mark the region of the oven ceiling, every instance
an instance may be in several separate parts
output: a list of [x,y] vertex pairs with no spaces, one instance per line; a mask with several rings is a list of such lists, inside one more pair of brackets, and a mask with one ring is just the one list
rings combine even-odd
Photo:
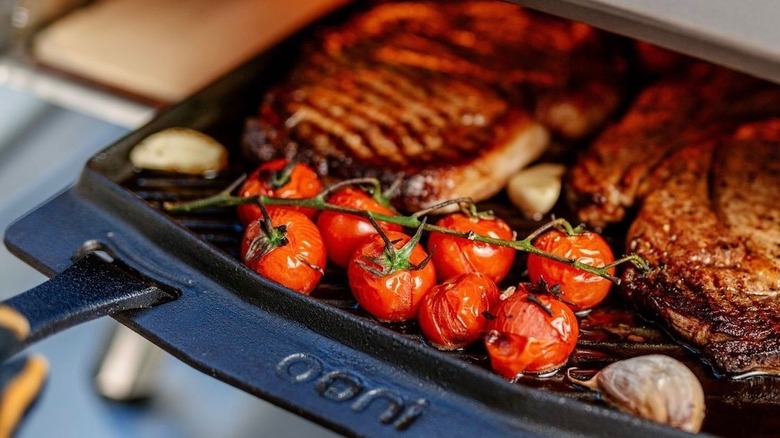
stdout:
[[589,23],[609,31],[650,42],[669,49],[706,60],[769,80],[780,83],[780,27],[775,24],[780,14],[780,3],[775,0],[746,0],[739,2],[724,0],[656,0],[652,1],[622,0],[512,0],[513,2],[564,17]]

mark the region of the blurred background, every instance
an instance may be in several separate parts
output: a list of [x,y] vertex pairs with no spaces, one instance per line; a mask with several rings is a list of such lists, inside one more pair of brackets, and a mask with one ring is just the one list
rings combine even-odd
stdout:
[[[158,111],[188,95],[264,47],[332,7],[333,1],[230,0],[215,2],[208,0],[0,0],[0,231],[39,204],[73,184],[88,158],[154,116]],[[21,437],[186,437],[329,436],[333,433],[189,368],[108,318],[79,326],[41,342],[31,349],[49,358],[51,371],[45,391],[16,436]],[[10,254],[4,246],[0,250],[0,300],[41,284],[46,278]]]

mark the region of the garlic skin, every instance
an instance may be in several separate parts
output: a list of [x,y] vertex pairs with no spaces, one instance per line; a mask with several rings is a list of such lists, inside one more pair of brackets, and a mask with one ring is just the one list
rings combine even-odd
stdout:
[[662,355],[647,355],[621,361],[608,365],[589,381],[580,381],[569,376],[570,381],[599,391],[604,401],[624,412],[681,429],[696,434],[701,428],[705,413],[704,394],[700,383],[693,373],[682,363],[670,357]]
[[507,192],[512,203],[528,218],[539,220],[553,208],[560,195],[562,187],[562,178],[566,168],[562,165],[553,163],[542,163],[521,171],[511,178],[507,186]]
[[185,174],[210,176],[226,168],[228,159],[228,150],[215,139],[201,132],[187,128],[169,128],[153,134],[144,139],[131,150],[129,158],[134,166],[141,169],[159,170]]

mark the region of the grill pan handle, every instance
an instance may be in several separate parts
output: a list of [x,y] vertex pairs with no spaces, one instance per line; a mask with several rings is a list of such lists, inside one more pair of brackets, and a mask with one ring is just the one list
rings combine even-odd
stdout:
[[85,255],[64,271],[39,286],[5,301],[0,306],[0,362],[3,362],[29,345],[50,335],[83,322],[119,312],[147,308],[176,298],[176,291],[161,287],[137,274],[129,267],[107,256],[92,252]]

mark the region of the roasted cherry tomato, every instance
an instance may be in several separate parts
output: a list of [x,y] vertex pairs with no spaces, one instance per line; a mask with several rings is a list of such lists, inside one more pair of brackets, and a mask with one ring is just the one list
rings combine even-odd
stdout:
[[[341,267],[346,267],[354,251],[368,236],[377,234],[377,231],[367,219],[355,215],[326,210],[322,211],[316,222],[325,243],[328,257],[333,263]],[[382,204],[362,190],[350,186],[337,191],[328,198],[328,203],[338,206],[388,215],[397,215],[394,211]],[[400,225],[384,222],[378,222],[384,231],[403,231]]]
[[269,232],[265,221],[262,219],[251,222],[246,228],[242,242],[242,252],[245,264],[261,275],[294,290],[307,294],[311,292],[322,277],[326,263],[326,257],[322,239],[316,226],[308,217],[296,211],[281,209],[269,210],[269,218],[274,230]]
[[[285,159],[276,159],[263,164],[250,174],[239,191],[239,196],[246,197],[263,195],[269,197],[295,199],[316,196],[323,188],[321,181],[315,172],[306,165],[299,163],[291,163]],[[245,225],[260,218],[261,214],[259,206],[251,204],[238,206],[238,213],[240,221]],[[268,210],[285,209],[298,211],[313,219],[317,212],[315,209],[298,207],[267,206]]]
[[529,292],[536,286],[521,283],[513,294],[504,300],[500,300],[490,312],[493,317],[487,324],[488,333],[485,337],[485,343],[493,370],[509,380],[522,373],[541,374],[556,370],[564,365],[575,348],[579,332],[577,319],[570,308],[550,294],[539,294]]
[[411,238],[403,233],[390,231],[386,233],[393,249],[388,251],[385,242],[379,234],[375,234],[357,248],[348,265],[348,282],[354,296],[360,306],[380,321],[391,322],[399,322],[409,320],[415,317],[422,299],[436,283],[435,271],[431,263],[425,263],[423,267],[418,266],[426,261],[427,255],[422,246],[416,243],[411,247],[407,246]]
[[[515,250],[511,248],[498,246],[434,232],[430,235],[427,245],[439,279],[445,280],[462,273],[479,272],[498,283],[504,279],[512,265],[515,255]],[[504,221],[498,218],[472,218],[461,213],[456,213],[444,217],[437,222],[437,226],[463,232],[473,231],[474,233],[494,238],[509,240],[513,240],[513,231]]]
[[481,338],[485,333],[484,329],[487,320],[484,315],[499,298],[499,292],[496,284],[485,275],[478,273],[468,273],[458,275],[435,287],[424,297],[417,316],[418,322],[425,337],[436,347],[443,350],[451,350],[464,347]]
[[[574,311],[579,311],[589,309],[597,305],[605,299],[612,285],[611,281],[564,264],[541,256],[530,254],[528,258],[528,268],[529,276],[532,282],[538,282],[542,280],[550,286],[558,285],[563,293],[561,299],[570,305]],[[602,267],[614,261],[614,256],[608,244],[602,237],[595,233],[586,231],[572,236],[558,230],[552,230],[545,233],[534,241],[534,246],[545,251],[570,259],[575,259],[582,263],[597,267]],[[613,275],[616,269],[612,268],[608,271]]]

